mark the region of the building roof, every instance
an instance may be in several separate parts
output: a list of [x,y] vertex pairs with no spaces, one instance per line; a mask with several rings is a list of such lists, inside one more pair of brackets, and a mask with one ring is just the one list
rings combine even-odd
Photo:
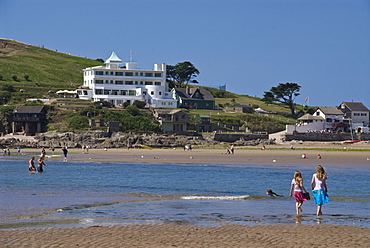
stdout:
[[122,60],[118,57],[114,51],[113,51],[111,55],[105,62],[106,63],[122,63]]
[[13,113],[39,113],[43,112],[44,107],[42,106],[18,106],[14,109]]
[[[215,100],[211,92],[206,89],[200,88],[174,88],[174,89],[178,95],[180,97],[183,99],[188,99],[197,100],[195,99],[204,100],[208,100],[213,101]],[[200,93],[200,97],[196,97],[196,93],[198,92]]]
[[246,108],[253,109],[253,107],[246,105],[242,105],[238,104],[236,105],[235,106],[235,107],[242,108]]
[[324,114],[329,115],[344,115],[344,113],[339,109],[335,107],[321,107],[317,108],[320,109]]
[[323,120],[325,119],[321,116],[314,116],[310,114],[308,114],[308,113],[304,115],[297,119],[300,120],[304,121],[307,120]]
[[369,109],[364,105],[362,104],[364,103],[358,102],[344,102],[341,104],[345,104],[348,108],[349,109],[352,111],[369,111]]
[[154,111],[159,114],[170,114],[172,115],[180,112],[184,112],[184,113],[188,114],[188,113],[180,109],[155,109]]

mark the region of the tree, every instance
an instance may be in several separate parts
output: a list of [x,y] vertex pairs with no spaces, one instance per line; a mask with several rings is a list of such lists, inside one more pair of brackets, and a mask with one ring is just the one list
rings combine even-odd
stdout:
[[180,63],[178,63],[174,66],[168,65],[166,70],[167,78],[171,80],[176,81],[181,88],[183,86],[183,84],[187,85],[190,82],[195,83],[199,83],[195,80],[191,80],[199,75],[199,71],[191,62],[187,61],[184,62]]
[[262,100],[263,101],[268,104],[270,104],[274,102],[279,102],[287,105],[291,111],[292,116],[293,115],[295,114],[295,110],[294,101],[296,96],[301,95],[298,93],[301,87],[296,83],[292,83],[288,82],[286,83],[281,83],[277,86],[270,89],[270,91],[264,92],[264,96]]

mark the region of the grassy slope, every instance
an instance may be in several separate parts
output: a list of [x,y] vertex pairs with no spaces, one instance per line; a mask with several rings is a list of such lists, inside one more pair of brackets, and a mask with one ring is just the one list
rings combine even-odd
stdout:
[[[83,85],[83,73],[81,69],[102,64],[93,60],[69,55],[62,53],[9,40],[0,39],[0,74],[3,78],[0,84],[12,84],[18,93],[23,88],[25,97],[42,97],[43,94],[47,94],[50,90],[54,91],[65,89],[75,89],[75,86]],[[25,74],[29,76],[29,82],[24,78]],[[14,81],[12,76],[16,76],[18,80]]]

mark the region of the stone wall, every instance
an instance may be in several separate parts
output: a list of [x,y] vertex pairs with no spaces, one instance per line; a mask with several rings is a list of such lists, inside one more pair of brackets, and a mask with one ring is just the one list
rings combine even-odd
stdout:
[[352,140],[353,137],[353,140],[370,140],[370,133],[353,134],[353,136],[349,133],[297,133],[299,132],[291,134],[286,134],[285,136],[285,140],[288,141],[294,140],[309,141],[341,141]]
[[243,140],[247,141],[250,140],[265,139],[269,139],[269,138],[268,134],[243,134],[225,133],[216,133],[214,136],[214,140],[222,142],[234,142],[239,140]]

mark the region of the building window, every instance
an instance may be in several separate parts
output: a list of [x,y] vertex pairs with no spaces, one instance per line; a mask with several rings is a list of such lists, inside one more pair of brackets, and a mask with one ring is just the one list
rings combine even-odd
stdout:
[[119,85],[123,85],[123,81],[115,81],[115,83]]
[[95,94],[98,95],[102,95],[103,94],[103,90],[101,89],[95,89]]
[[133,72],[126,72],[125,75],[128,76],[133,76]]
[[143,91],[145,92],[142,92],[143,95],[146,95],[147,92]]
[[332,119],[331,118],[327,118],[326,121],[327,122],[332,122]]
[[151,95],[154,95],[154,91],[151,91]]
[[123,76],[123,72],[116,72],[115,75],[118,76]]
[[120,95],[127,95],[127,90],[120,90]]
[[102,80],[95,80],[95,84],[104,84],[104,81]]
[[157,93],[160,95],[162,95],[162,92],[160,91]]
[[162,77],[162,73],[155,73],[155,75],[154,73],[155,77]]
[[133,85],[133,81],[126,81],[125,84],[128,85]]
[[162,82],[155,82],[155,85],[159,85],[160,87],[161,83]]
[[153,77],[153,73],[145,73],[145,77]]
[[136,96],[136,90],[129,90],[129,95],[132,96]]
[[110,90],[104,90],[104,95],[110,95]]
[[145,81],[145,85],[153,85],[153,82],[149,81]]
[[118,95],[119,90],[112,90],[112,95]]
[[105,75],[109,75],[109,72],[107,71],[105,71]]
[[95,75],[104,75],[104,72],[102,71],[95,71]]

